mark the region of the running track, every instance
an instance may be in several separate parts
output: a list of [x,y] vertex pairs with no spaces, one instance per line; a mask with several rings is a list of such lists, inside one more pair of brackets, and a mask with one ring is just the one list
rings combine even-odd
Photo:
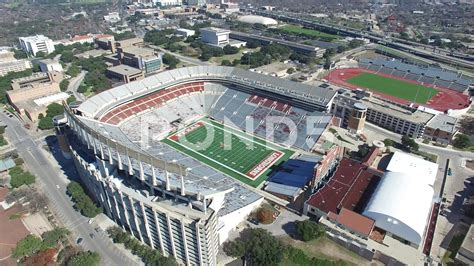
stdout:
[[[444,87],[432,86],[428,87],[433,87],[438,90],[438,93],[431,98],[424,106],[438,110],[443,112],[449,109],[462,109],[469,106],[469,101],[468,96],[456,91]],[[331,83],[353,90],[360,89],[360,87],[348,83],[347,80],[364,72],[371,73],[390,78],[421,85],[419,82],[398,77],[361,68],[349,68],[345,69],[337,69],[330,72],[325,78],[327,80]],[[406,105],[411,104],[411,102],[394,96],[385,94],[378,92],[373,93],[381,97],[397,103]]]

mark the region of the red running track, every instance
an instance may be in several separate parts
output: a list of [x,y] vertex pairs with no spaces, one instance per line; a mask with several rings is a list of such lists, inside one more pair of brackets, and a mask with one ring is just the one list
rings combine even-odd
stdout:
[[[427,86],[437,89],[438,93],[431,98],[424,106],[438,110],[443,112],[449,109],[462,109],[469,106],[469,99],[467,95],[444,87],[434,86]],[[364,72],[376,74],[385,77],[421,85],[421,84],[415,81],[401,78],[399,77],[373,71],[361,68],[348,68],[346,69],[337,69],[330,72],[325,78],[327,80],[331,83],[340,86],[348,88],[352,90],[360,89],[360,87],[348,83],[347,80]],[[372,92],[375,94],[385,99],[401,104],[409,105],[411,102],[394,96],[378,92]]]

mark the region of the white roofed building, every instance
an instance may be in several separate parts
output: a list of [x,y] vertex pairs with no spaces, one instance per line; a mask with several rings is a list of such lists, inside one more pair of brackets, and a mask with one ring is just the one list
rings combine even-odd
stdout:
[[410,155],[399,152],[395,152],[388,165],[385,173],[363,213],[363,215],[375,220],[375,226],[384,230],[389,234],[400,240],[409,242],[411,246],[419,247],[423,242],[424,237],[433,203],[434,191],[433,187],[436,177],[438,165]]

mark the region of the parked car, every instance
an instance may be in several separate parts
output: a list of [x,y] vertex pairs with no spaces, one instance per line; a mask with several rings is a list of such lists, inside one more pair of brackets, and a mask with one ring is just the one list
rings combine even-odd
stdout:
[[78,238],[76,242],[77,244],[81,244],[83,240],[83,238]]
[[249,218],[248,221],[253,224],[258,225],[259,225],[259,221],[257,219],[253,218]]

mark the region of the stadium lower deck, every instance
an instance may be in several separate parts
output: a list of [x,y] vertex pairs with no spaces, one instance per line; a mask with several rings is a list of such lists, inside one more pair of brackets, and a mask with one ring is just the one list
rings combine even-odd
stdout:
[[[413,74],[407,73],[403,74],[398,70],[384,71],[361,68],[349,68],[345,69],[337,69],[332,71],[324,78],[333,84],[353,90],[360,89],[364,89],[348,82],[348,80],[357,76],[363,73],[369,73],[378,75],[382,77],[394,79],[436,89],[438,93],[432,97],[427,103],[421,105],[441,111],[445,111],[449,109],[463,109],[469,105],[469,101],[468,96],[463,94],[462,92],[456,91],[450,88],[439,85],[435,82],[449,86],[449,84],[444,84],[445,82],[434,80],[434,85],[429,83],[423,83],[406,78],[405,77]],[[378,91],[372,91],[377,95],[385,99],[387,99],[399,104],[411,104],[411,101]]]
[[[208,170],[202,171],[203,167],[197,167],[199,162],[248,185],[258,187],[266,180],[274,166],[288,159],[296,152],[310,151],[330,122],[331,116],[320,112],[298,108],[274,99],[247,93],[215,83],[195,82],[169,88],[133,101],[113,110],[103,117],[102,121],[118,126],[125,135],[134,143],[142,142],[143,130],[147,130],[150,139],[145,148],[147,152],[185,165],[198,176],[208,177],[213,175]],[[205,150],[195,146],[206,137],[206,129],[203,125],[212,126],[217,136]],[[227,150],[223,139],[224,133],[232,133],[231,149]],[[284,120],[294,123],[293,131],[280,121]],[[272,139],[266,142],[268,130],[272,131]],[[294,143],[289,146],[284,142],[294,137]],[[188,143],[182,143],[181,139],[187,139]],[[276,117],[276,122],[267,123]],[[176,150],[179,155],[168,150]],[[179,159],[185,155],[187,159]],[[191,163],[191,157],[195,162]]]

